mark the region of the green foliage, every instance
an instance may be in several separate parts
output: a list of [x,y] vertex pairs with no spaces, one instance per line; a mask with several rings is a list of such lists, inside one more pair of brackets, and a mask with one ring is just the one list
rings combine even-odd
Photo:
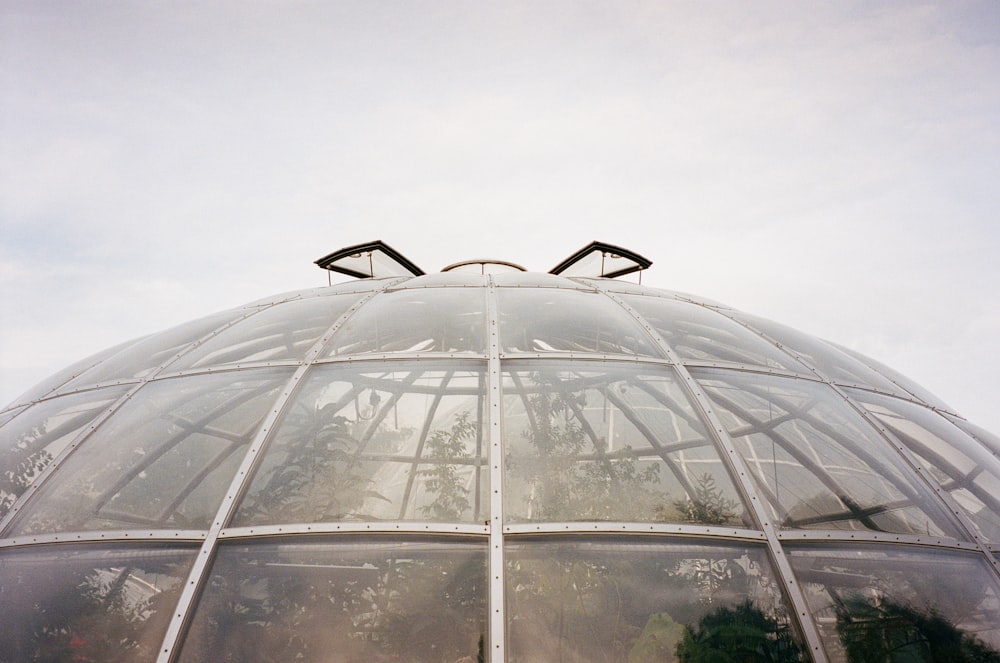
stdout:
[[673,663],[677,660],[675,652],[679,644],[689,635],[686,627],[674,621],[670,614],[663,612],[651,614],[638,639],[632,647],[628,654],[628,663]]
[[[469,490],[464,486],[454,464],[440,463],[430,469],[421,471],[421,475],[427,477],[425,485],[428,491],[435,494],[434,500],[420,509],[423,513],[437,520],[459,520],[471,505],[468,498]],[[427,457],[434,459],[464,459],[472,457],[466,448],[466,441],[475,439],[478,428],[476,423],[469,421],[469,412],[463,412],[457,415],[454,425],[447,431],[439,430],[430,435],[426,443]]]
[[21,494],[25,492],[32,482],[53,459],[51,454],[38,442],[46,438],[46,425],[42,423],[21,433],[13,443],[0,449],[0,511],[0,518],[7,513]]
[[676,500],[673,505],[686,522],[699,524],[720,525],[729,524],[738,519],[736,508],[740,505],[737,501],[727,498],[717,486],[714,477],[706,473],[696,478],[695,495],[686,499]]
[[926,663],[941,661],[952,663],[1000,663],[1000,653],[974,636],[963,632],[941,615],[888,601],[875,601],[859,595],[849,599],[837,610],[837,630],[849,660],[858,663]]
[[299,404],[286,421],[284,432],[278,443],[284,453],[281,465],[273,470],[265,488],[248,497],[244,510],[255,515],[254,521],[267,523],[332,521],[363,517],[362,508],[367,499],[387,500],[371,487],[371,481],[358,455],[360,444],[353,433],[355,423],[336,412],[336,404],[327,404],[321,407]]
[[485,632],[487,575],[484,557],[478,552],[448,557],[434,556],[396,558],[380,552],[342,557],[325,551],[315,555],[299,553],[289,556],[223,559],[217,564],[186,644],[181,660],[211,660],[223,663],[246,663],[256,661],[329,661],[331,656],[346,663],[435,663],[474,659],[481,636]]
[[[655,464],[640,470],[629,446],[620,450],[616,457],[609,457],[599,443],[590,440],[579,414],[586,404],[585,393],[560,391],[554,381],[536,377],[537,381],[549,388],[526,399],[533,427],[524,433],[535,453],[529,457],[508,461],[507,470],[529,486],[527,495],[529,520],[650,520],[663,494],[649,487],[659,482],[659,466]],[[580,460],[580,456],[588,452],[597,459]]]
[[747,600],[732,608],[722,607],[706,615],[685,636],[677,647],[677,660],[681,663],[789,663],[803,661],[803,656],[789,627],[766,615]]

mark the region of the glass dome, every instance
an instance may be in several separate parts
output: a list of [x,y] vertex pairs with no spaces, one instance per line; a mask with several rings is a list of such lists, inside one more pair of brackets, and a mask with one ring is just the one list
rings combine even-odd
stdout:
[[575,661],[1000,661],[1000,442],[896,372],[844,348],[707,300],[604,278],[482,269],[425,274],[398,274],[276,296],[112,348],[51,377],[0,412],[0,661]]

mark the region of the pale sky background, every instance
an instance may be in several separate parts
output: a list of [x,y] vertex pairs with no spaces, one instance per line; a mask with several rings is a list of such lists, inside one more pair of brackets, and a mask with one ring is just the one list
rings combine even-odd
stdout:
[[974,422],[1000,433],[1000,2],[371,2],[0,2],[0,403],[5,404],[49,373],[104,347],[273,293],[325,284],[326,276],[311,261],[341,246],[383,238],[427,271],[468,258],[494,257],[544,271],[595,238],[636,250],[655,261],[643,283],[702,295],[858,349],[916,379]]

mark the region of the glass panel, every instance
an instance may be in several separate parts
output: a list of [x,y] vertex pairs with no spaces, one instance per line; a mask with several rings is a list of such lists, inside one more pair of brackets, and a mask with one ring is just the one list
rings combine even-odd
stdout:
[[397,287],[387,288],[388,291],[399,289],[410,289],[436,287],[483,287],[487,284],[487,280],[478,267],[474,273],[466,272],[457,272],[436,273],[412,278],[405,281]]
[[183,584],[198,550],[156,545],[139,547],[119,544],[113,549],[103,546],[55,546],[0,551],[0,662],[46,661],[127,663],[155,660]]
[[149,336],[133,344],[89,370],[67,384],[61,391],[66,391],[85,386],[120,380],[128,380],[146,377],[155,369],[172,359],[191,345],[232,320],[246,314],[246,311],[233,310],[220,313],[175,327],[166,331]]
[[899,395],[906,395],[902,389],[872,369],[837,349],[831,344],[817,338],[772,321],[742,313],[735,313],[736,319],[765,334],[796,354],[817,370],[823,378],[839,384],[860,385]]
[[714,311],[695,305],[663,298],[626,296],[624,300],[638,312],[655,329],[683,360],[698,362],[720,362],[756,365],[802,373],[808,370],[794,359],[743,326]]
[[485,290],[481,288],[456,289],[428,288],[424,289],[404,289],[377,295],[352,315],[333,337],[326,356],[372,353],[421,352],[485,354]]
[[485,376],[482,366],[468,363],[384,362],[366,366],[321,365],[313,368],[272,435],[247,494],[234,519],[233,526],[349,520],[387,520],[479,521],[487,511],[488,471],[484,433]]
[[44,485],[19,514],[12,531],[19,534],[88,530],[139,528],[171,528],[196,529],[208,527],[250,441],[290,374],[286,370],[268,369],[166,379],[147,384],[112,417],[99,427]]
[[893,382],[914,397],[933,407],[948,411],[953,411],[953,409],[936,396],[923,387],[904,375],[880,362],[848,348],[830,343],[844,352],[873,369]]
[[966,512],[984,538],[992,542],[1000,542],[1000,460],[986,448],[934,412],[922,406],[906,401],[853,389],[850,394],[868,409],[894,436],[923,461],[923,465]]
[[562,277],[550,274],[534,272],[510,272],[494,274],[492,278],[496,285],[504,287],[543,287],[564,289],[595,290],[592,286]]
[[23,494],[34,480],[76,437],[82,430],[123,395],[128,387],[112,387],[51,399],[31,406],[0,429],[0,519],[6,515],[18,497]]
[[938,536],[959,536],[936,499],[883,438],[829,386],[811,381],[725,371],[693,370],[750,470],[762,497],[766,500],[777,525],[784,528],[867,530]]
[[574,365],[563,362],[521,362],[522,369],[504,374],[505,516],[508,521],[646,521],[724,525],[749,524],[749,518],[719,456],[716,445],[683,392],[672,369],[644,367],[605,367],[599,364]]
[[398,661],[434,663],[484,660],[487,637],[487,546],[450,541],[388,543],[381,539],[346,543],[263,543],[222,545],[179,658],[183,661],[253,662],[296,661],[388,662]]
[[71,380],[102,361],[141,339],[132,339],[124,343],[111,347],[89,356],[50,376],[41,381],[17,398],[14,402],[18,404],[29,403],[47,395]]
[[787,548],[786,552],[819,628],[826,649],[832,661],[910,663],[933,662],[965,663],[1000,661],[1000,593],[984,559],[976,555],[898,546],[819,547]]
[[171,366],[170,371],[194,368],[251,362],[282,361],[301,361],[306,353],[315,343],[351,305],[359,299],[359,295],[348,294],[339,296],[317,297],[276,305],[230,327],[200,345]]
[[508,660],[513,663],[549,661],[641,663],[657,661],[807,661],[763,548],[740,545],[703,545],[629,540],[610,543],[553,539],[507,543],[506,601],[508,637]]
[[507,288],[498,290],[501,350],[511,353],[568,352],[589,353],[604,353],[658,357],[662,356],[646,332],[627,312],[607,297],[599,294],[559,289],[528,288],[524,289]]
[[25,405],[19,406],[12,406],[0,413],[0,427],[1,427],[25,410],[29,406]]
[[709,299],[685,293],[633,283],[619,279],[611,280],[602,280],[574,277],[571,280],[577,283],[597,289],[604,290],[612,293],[637,295],[658,297],[679,300],[713,308],[731,310],[729,306]]
[[1000,456],[1000,436],[997,435],[979,426],[961,418],[946,414],[945,417],[950,421],[989,449],[994,454]]

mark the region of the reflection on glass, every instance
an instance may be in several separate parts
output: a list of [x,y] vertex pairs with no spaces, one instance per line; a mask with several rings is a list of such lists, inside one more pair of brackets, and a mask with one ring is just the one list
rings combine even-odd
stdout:
[[500,288],[498,292],[501,351],[509,353],[567,352],[636,355],[655,357],[662,356],[646,332],[627,312],[612,300],[601,294],[561,289],[533,288]]
[[347,543],[264,543],[221,546],[179,660],[248,663],[255,661],[421,662],[434,663],[483,661],[487,632],[487,579],[485,546],[461,542],[394,543],[372,540]]
[[112,387],[51,399],[35,405],[23,411],[0,429],[0,491],[0,518],[6,515],[19,496],[25,492],[35,478],[64,450],[82,430],[116,401],[126,391],[127,387]]
[[171,365],[171,371],[192,368],[240,363],[291,360],[301,360],[307,351],[360,296],[355,293],[337,296],[315,297],[276,305],[261,312],[224,330],[181,358],[177,363]]
[[246,311],[232,310],[205,317],[144,338],[126,347],[118,353],[109,357],[67,384],[61,391],[119,380],[128,380],[146,377],[159,367],[171,361],[191,345],[227,323],[246,314]]
[[792,567],[802,586],[827,651],[833,661],[899,662],[1000,663],[1000,597],[995,581],[980,556],[952,551],[935,551],[898,546],[866,546],[849,549],[845,547],[802,547],[787,550]]
[[640,541],[593,542],[577,539],[551,539],[507,543],[506,600],[509,662],[550,661],[644,663],[658,661],[760,661],[789,662],[806,660],[763,548],[738,545],[702,545]]
[[805,367],[764,339],[726,317],[704,307],[665,298],[626,296],[625,301],[637,311],[664,339],[683,360],[697,362],[722,362],[779,368],[800,373],[806,371]]
[[371,353],[424,352],[485,354],[485,290],[481,288],[426,288],[397,290],[378,294],[350,317],[334,336],[326,356]]
[[982,536],[993,542],[1000,541],[1000,461],[989,450],[934,412],[911,402],[852,389],[851,394],[887,428],[889,432],[919,458],[941,487],[948,492],[965,511]]
[[379,362],[365,366],[324,365],[313,367],[300,392],[293,398],[266,447],[260,465],[235,516],[234,525],[301,523],[346,520],[396,519],[444,521],[479,521],[486,509],[487,473],[483,435],[485,377],[480,363]]
[[728,371],[691,370],[712,401],[734,443],[751,472],[761,495],[765,497],[778,526],[786,528],[869,530],[922,535],[959,536],[933,494],[918,481],[895,450],[829,386],[811,381]]
[[521,370],[506,373],[504,381],[505,489],[505,516],[508,521],[563,521],[596,520],[649,521],[722,525],[745,524],[749,519],[717,451],[717,447],[669,368],[607,366],[599,364],[574,365],[563,362],[520,362]]
[[286,369],[267,369],[159,380],[147,384],[87,439],[41,487],[16,518],[12,531],[17,534],[110,529],[151,528],[203,529],[209,525],[248,445],[289,374]]
[[198,551],[160,545],[137,547],[119,544],[115,548],[88,546],[29,548],[0,551],[0,663],[43,661],[130,663],[155,660],[182,584]]

